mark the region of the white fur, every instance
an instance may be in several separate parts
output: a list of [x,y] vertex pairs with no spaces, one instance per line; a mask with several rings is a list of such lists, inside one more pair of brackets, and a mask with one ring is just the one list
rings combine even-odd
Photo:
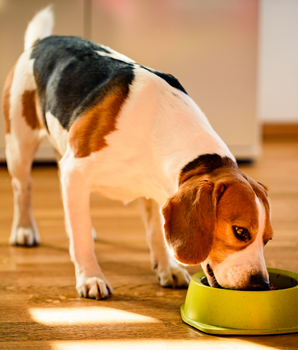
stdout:
[[[21,108],[22,108],[21,102],[21,98],[20,98],[25,90],[29,90],[29,91],[37,89],[36,83],[33,74],[33,65],[34,61],[30,60],[31,50],[27,50],[20,57],[15,68],[14,74],[14,78],[12,83],[10,97],[10,109],[9,116],[16,114],[22,114]],[[10,122],[13,123],[15,122],[18,123],[18,120],[11,118]]]
[[50,5],[36,14],[29,24],[26,31],[25,35],[25,39],[24,48],[26,50],[32,47],[33,44],[38,40],[40,40],[52,34],[54,23],[54,17],[51,5]]
[[165,81],[154,74],[138,66],[135,70],[135,78],[130,88],[129,97],[125,102],[117,119],[117,130],[107,135],[105,139],[108,146],[97,152],[85,158],[74,158],[72,151],[68,151],[63,158],[72,158],[71,162],[87,169],[93,168],[92,174],[88,174],[94,190],[110,198],[124,201],[128,201],[141,197],[147,197],[155,199],[162,206],[167,198],[175,193],[178,188],[178,180],[181,169],[189,162],[200,155],[206,153],[213,153],[234,158],[224,143],[214,131],[204,115],[190,97],[168,85]]
[[65,215],[65,219],[70,240],[70,255],[75,267],[76,281],[76,286],[78,291],[81,296],[99,299],[107,297],[112,291],[112,289],[102,272],[97,262],[94,252],[94,244],[92,236],[92,227],[90,213],[90,197],[91,189],[89,183],[89,179],[85,172],[82,172],[80,168],[74,168],[72,163],[64,162],[64,166],[61,167],[61,183],[62,193]]
[[36,90],[36,84],[33,78],[33,62],[30,58],[30,50],[23,53],[19,59],[16,66],[10,92],[10,106],[9,115],[11,127],[11,132],[5,135],[6,149],[6,155],[8,166],[12,179],[12,185],[14,196],[14,215],[10,239],[10,244],[28,245],[33,245],[39,242],[39,235],[35,221],[31,209],[30,180],[30,169],[32,160],[42,136],[40,131],[36,129],[32,130],[22,115],[22,95],[25,90]]
[[109,51],[111,52],[109,53],[108,53],[101,51],[95,51],[101,56],[105,56],[113,58],[117,60],[123,61],[129,63],[135,63],[135,62],[126,56],[115,51],[110,48],[103,45],[100,45],[104,48]]
[[201,264],[205,272],[206,276],[208,276],[207,269],[208,262],[212,267],[216,279],[221,286],[225,288],[236,289],[244,289],[248,284],[248,280],[252,275],[261,273],[266,281],[270,280],[267,271],[263,253],[264,248],[263,237],[265,226],[266,215],[264,207],[256,195],[256,203],[259,215],[258,216],[259,229],[256,238],[254,242],[241,251],[231,254],[222,262],[216,265],[208,258]]
[[[62,126],[58,120],[58,119],[53,116],[49,110],[46,114],[46,118],[49,131],[49,133],[48,137],[51,142],[55,148],[59,153],[61,156],[66,153],[67,145],[68,131],[62,127]],[[55,134],[55,137],[51,136]]]

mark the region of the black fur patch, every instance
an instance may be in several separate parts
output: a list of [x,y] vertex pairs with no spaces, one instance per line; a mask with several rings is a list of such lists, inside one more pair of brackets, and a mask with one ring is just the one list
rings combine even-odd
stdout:
[[175,77],[170,74],[167,74],[156,71],[147,67],[141,66],[143,68],[155,74],[164,80],[170,85],[175,88],[180,90],[186,94],[188,94],[187,93],[183,87],[180,83]]
[[[44,123],[47,126],[45,115],[49,111],[56,117],[64,128],[68,130],[75,120],[85,111],[99,102],[100,97],[109,93],[109,88],[120,78],[123,84],[131,85],[134,78],[134,68],[137,64],[125,62],[111,57],[99,55],[96,51],[101,51],[108,54],[111,53],[108,49],[90,41],[78,37],[70,36],[50,36],[36,43],[31,55],[31,59],[35,59],[34,64],[34,73],[40,100]],[[141,66],[165,80],[168,84],[186,93],[184,89],[176,78],[170,75],[158,72]]]
[[192,161],[190,162],[182,169],[181,174],[182,175],[201,166],[205,166],[207,173],[211,172],[216,169],[219,168],[226,166],[237,166],[237,165],[231,158],[227,157],[222,158],[222,157],[217,154],[205,154],[198,157]]
[[37,43],[32,52],[31,57],[35,59],[34,64],[34,74],[37,84],[45,124],[46,124],[45,115],[49,110],[59,121],[63,128],[68,130],[77,117],[81,115],[84,111],[99,102],[98,97],[103,95],[109,93],[109,89],[115,81],[120,79],[127,85],[131,84],[134,78],[133,68],[133,64],[128,63],[105,56],[101,56],[94,51],[110,52],[108,50],[92,42],[78,37],[66,36],[50,36]]

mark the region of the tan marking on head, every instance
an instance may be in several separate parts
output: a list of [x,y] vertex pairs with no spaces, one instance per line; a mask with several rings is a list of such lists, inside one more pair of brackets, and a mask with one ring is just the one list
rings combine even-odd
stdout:
[[195,176],[203,176],[206,174],[208,174],[208,168],[205,167],[205,166],[201,166],[197,168],[189,171],[185,173],[179,175],[179,186],[189,179]]
[[[225,187],[222,197],[219,202],[217,208],[217,224],[214,235],[214,241],[212,249],[209,255],[210,260],[216,264],[220,263],[231,254],[244,249],[255,241],[257,235],[260,228],[258,208],[256,202],[256,195],[262,204],[265,210],[265,218],[264,231],[259,233],[263,236],[263,241],[265,245],[268,240],[272,238],[272,230],[270,220],[270,209],[267,191],[267,188],[263,185],[254,181],[245,174],[240,169],[230,171],[230,174],[226,173],[221,174],[222,180],[217,175],[214,179],[215,183],[215,191],[218,186],[218,181],[223,183]],[[232,230],[232,226],[244,227],[249,231],[252,239],[246,243],[238,240],[234,235]]]
[[[224,181],[225,190],[217,206],[217,225],[215,230],[213,247],[209,255],[209,257],[213,263],[219,264],[229,255],[244,249],[249,245],[253,243],[257,235],[259,226],[258,217],[258,210],[255,199],[255,194],[246,181],[232,180]],[[248,230],[252,239],[247,242],[240,241],[235,236],[232,227],[234,226],[242,227],[248,229]]]
[[14,65],[14,66],[10,71],[6,79],[3,90],[2,99],[2,109],[4,117],[5,123],[5,131],[6,133],[10,133],[10,117],[9,119],[10,105],[11,87],[13,82],[14,72],[16,65]]
[[25,120],[29,127],[33,129],[40,129],[40,125],[36,111],[35,101],[35,97],[36,91],[34,90],[25,90],[23,94],[22,95],[22,115],[25,119]]
[[92,153],[100,150],[107,146],[105,138],[111,132],[116,130],[116,120],[122,105],[127,97],[128,93],[128,87],[119,85],[118,85],[112,87],[101,101],[81,116],[79,118],[72,126],[69,133],[69,144],[74,153],[75,157],[87,157]]
[[198,157],[192,161],[187,164],[181,171],[179,177],[179,185],[186,181],[193,176],[201,176],[205,174],[209,174],[215,172],[219,171],[221,172],[226,170],[224,169],[237,169],[237,165],[233,160],[228,157],[222,157],[217,154],[206,154]]

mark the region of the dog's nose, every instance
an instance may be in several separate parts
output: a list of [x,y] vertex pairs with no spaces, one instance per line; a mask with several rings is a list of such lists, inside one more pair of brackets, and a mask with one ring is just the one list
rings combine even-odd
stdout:
[[262,275],[258,274],[254,275],[252,275],[250,279],[250,284],[251,290],[257,290],[261,291],[262,290],[270,290],[270,286],[268,282],[266,281]]

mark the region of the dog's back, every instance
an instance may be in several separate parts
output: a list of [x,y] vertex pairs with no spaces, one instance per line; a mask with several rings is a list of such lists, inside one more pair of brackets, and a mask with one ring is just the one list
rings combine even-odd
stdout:
[[133,64],[109,57],[110,52],[101,46],[81,38],[68,36],[50,36],[37,43],[33,49],[31,55],[31,59],[34,59],[34,77],[37,85],[37,89],[42,109],[43,121],[48,129],[46,113],[49,112],[56,118],[64,129],[69,130],[71,126],[81,115],[94,106],[101,103],[107,95],[114,95],[116,90],[122,94],[124,99],[128,96],[129,86],[134,79]]
[[[169,86],[182,92],[186,95],[186,91],[175,77],[140,65],[127,57],[103,45],[97,44],[82,38],[71,36],[59,36],[51,35],[54,22],[51,7],[47,7],[36,15],[30,23],[25,34],[25,50],[9,75],[4,90],[3,107],[6,124],[6,131],[10,130],[12,124],[21,124],[25,121],[31,129],[42,130],[41,136],[47,135],[62,157],[65,152],[68,132],[76,120],[82,116],[91,114],[93,122],[88,119],[87,124],[100,125],[109,124],[108,130],[104,130],[102,135],[97,135],[97,139],[101,138],[100,146],[95,147],[84,142],[85,151],[79,146],[80,150],[75,151],[77,156],[86,156],[102,147],[105,143],[103,137],[115,129],[115,119],[128,96],[132,84],[138,85],[136,74],[142,80],[141,85],[150,85],[151,81],[160,79]],[[9,108],[17,102],[24,118],[21,123],[17,120],[20,113]],[[113,118],[103,112],[108,110],[112,112]],[[78,134],[75,138],[89,137],[87,135]],[[101,112],[101,119],[97,118],[99,105]],[[96,113],[89,112],[96,107]]]

